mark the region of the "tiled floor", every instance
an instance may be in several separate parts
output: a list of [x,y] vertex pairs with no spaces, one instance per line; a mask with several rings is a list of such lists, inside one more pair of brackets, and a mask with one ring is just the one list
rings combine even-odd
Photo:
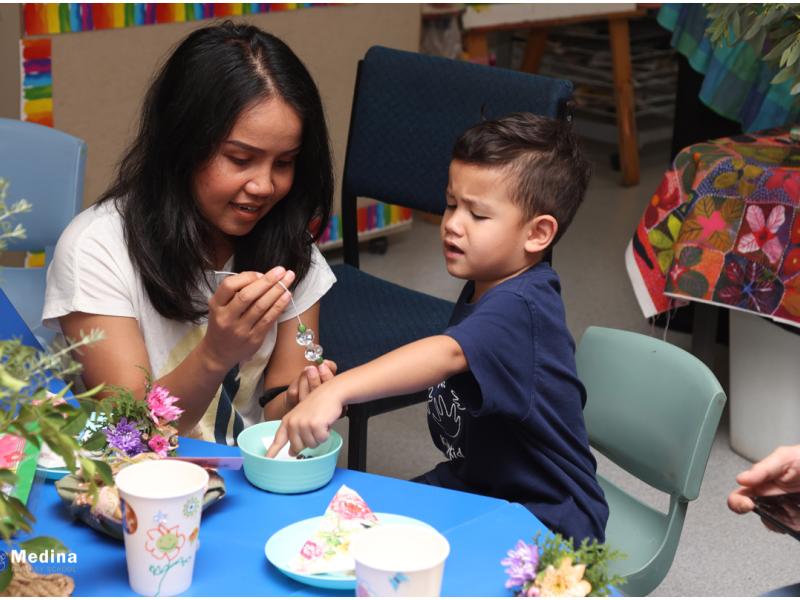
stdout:
[[[608,147],[589,147],[595,170],[587,198],[570,229],[555,250],[555,269],[560,273],[570,329],[577,340],[588,325],[600,325],[647,333],[653,330],[640,313],[625,271],[623,251],[667,164],[668,150],[663,147],[646,148],[642,155],[642,177],[639,186],[624,189],[618,185],[619,174],[609,168]],[[700,497],[690,504],[679,547],[671,571],[654,594],[661,596],[753,596],[800,579],[796,566],[798,547],[792,538],[767,532],[754,515],[736,516],[725,507],[726,496],[735,485],[734,476],[750,464],[729,448],[726,410],[708,465]],[[454,300],[463,283],[450,277],[445,270],[436,226],[417,220],[411,231],[392,238],[386,255],[362,254],[362,269],[411,288]],[[409,479],[443,460],[428,437],[424,405],[419,405],[370,419],[368,471]],[[600,456],[598,469],[611,479],[635,491],[658,508],[665,510],[668,497],[626,476]],[[725,347],[718,347],[718,377],[725,384]],[[667,340],[687,348],[689,335],[669,332]],[[340,259],[335,253],[329,257],[332,263]],[[346,420],[336,428],[345,432]],[[521,538],[535,533],[520,531]]]

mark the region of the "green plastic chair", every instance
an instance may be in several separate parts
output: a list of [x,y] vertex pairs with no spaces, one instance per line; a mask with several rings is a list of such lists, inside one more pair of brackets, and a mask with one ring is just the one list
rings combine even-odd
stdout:
[[669,511],[665,514],[632,496],[602,477],[598,477],[610,509],[605,541],[628,556],[610,565],[608,570],[628,578],[621,588],[626,595],[644,596],[654,590],[666,576],[675,555],[689,502],[697,498],[716,431],[727,396],[713,373],[696,357],[668,343],[637,333],[591,326],[585,332],[576,354],[578,375],[588,391],[584,414],[591,445],[625,471],[670,496]]

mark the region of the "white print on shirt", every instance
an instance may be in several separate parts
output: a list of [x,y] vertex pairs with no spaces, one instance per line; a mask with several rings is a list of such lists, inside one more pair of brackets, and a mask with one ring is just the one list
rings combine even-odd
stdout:
[[[458,438],[461,428],[462,420],[459,413],[466,409],[461,405],[460,399],[452,388],[447,388],[444,381],[436,386],[429,388],[428,399],[427,412],[439,426],[449,438]],[[445,399],[439,391],[444,388],[449,391],[450,399]]]
[[448,440],[442,435],[440,435],[440,440],[445,449],[444,453],[448,460],[452,460],[456,458],[464,458],[461,448],[457,448],[450,444]]

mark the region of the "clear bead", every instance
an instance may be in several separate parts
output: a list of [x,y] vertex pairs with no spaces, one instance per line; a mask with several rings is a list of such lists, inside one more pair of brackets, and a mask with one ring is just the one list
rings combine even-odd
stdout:
[[299,345],[303,346],[307,346],[313,343],[315,334],[312,329],[307,328],[303,331],[298,330],[296,336],[296,340]]
[[305,357],[309,362],[314,362],[321,358],[323,354],[323,348],[319,345],[309,343],[306,347],[305,353]]

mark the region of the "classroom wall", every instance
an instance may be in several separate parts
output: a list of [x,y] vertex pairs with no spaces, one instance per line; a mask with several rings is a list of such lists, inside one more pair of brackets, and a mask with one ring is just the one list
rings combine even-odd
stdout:
[[16,119],[20,118],[20,65],[19,42],[21,34],[20,4],[0,4],[0,117]]
[[[141,100],[154,71],[175,44],[192,30],[207,25],[209,20],[185,23],[158,25],[57,35],[53,35],[54,119],[57,128],[88,141],[88,153],[84,206],[91,204],[108,185],[116,163],[136,129]],[[338,189],[343,162],[357,62],[370,46],[378,44],[390,47],[416,51],[419,45],[420,29],[420,6],[416,4],[391,5],[370,5],[362,4],[307,8],[290,11],[251,15],[236,18],[256,25],[282,38],[302,59],[318,84],[326,110],[336,167]]]

